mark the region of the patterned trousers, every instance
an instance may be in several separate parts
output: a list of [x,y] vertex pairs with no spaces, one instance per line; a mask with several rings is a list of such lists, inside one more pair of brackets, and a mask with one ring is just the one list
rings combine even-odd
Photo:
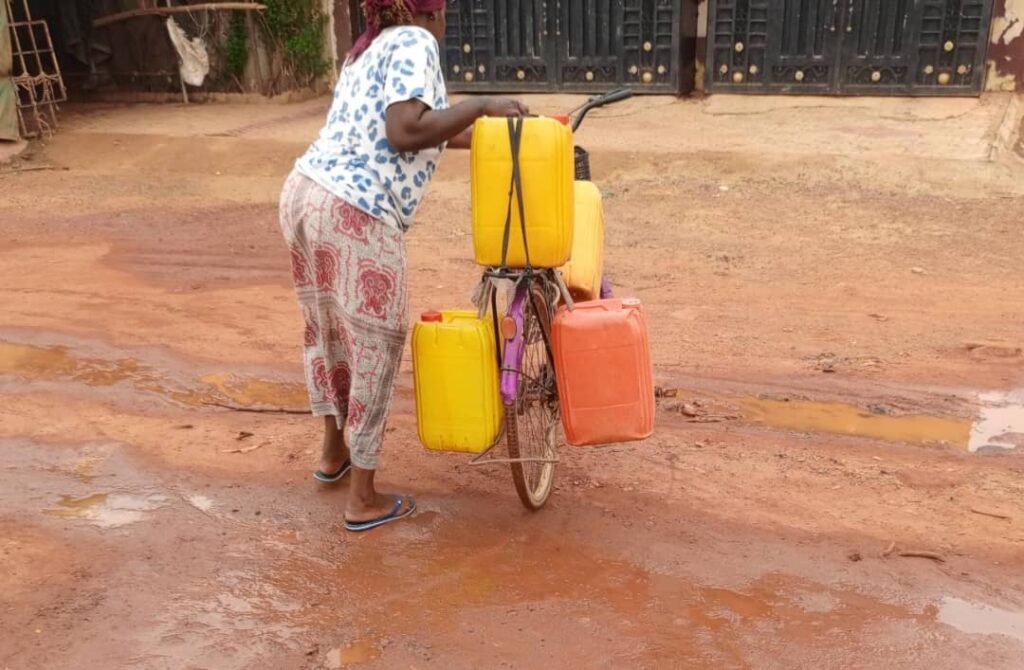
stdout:
[[304,321],[305,376],[314,416],[334,416],[350,451],[352,463],[359,468],[375,469],[408,329],[407,259],[403,232],[364,213],[294,170],[285,182],[280,203],[280,225],[290,252],[293,280]]

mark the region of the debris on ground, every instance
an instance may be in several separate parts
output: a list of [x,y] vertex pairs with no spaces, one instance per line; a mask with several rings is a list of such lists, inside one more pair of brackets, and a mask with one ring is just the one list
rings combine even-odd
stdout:
[[1004,520],[1010,520],[1013,518],[1008,515],[996,512],[974,508],[969,509],[972,513],[997,519]]
[[907,550],[905,551],[901,551],[897,554],[899,557],[910,558],[922,558],[932,560],[941,563],[945,563],[945,559],[939,554],[937,552],[921,550]]

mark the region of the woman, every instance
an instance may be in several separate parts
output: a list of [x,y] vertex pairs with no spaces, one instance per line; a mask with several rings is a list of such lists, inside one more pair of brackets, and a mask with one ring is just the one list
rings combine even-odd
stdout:
[[324,417],[325,434],[320,464],[313,476],[323,482],[335,482],[351,471],[351,483],[344,514],[345,527],[353,532],[365,530],[408,516],[415,510],[415,501],[410,497],[377,493],[373,478],[407,330],[407,262],[404,238],[445,146],[468,149],[471,125],[480,116],[513,116],[528,113],[524,105],[509,99],[477,98],[449,107],[438,47],[445,30],[445,0],[364,0],[363,8],[368,28],[351,50],[339,78],[324,128],[285,182],[280,205],[281,227],[290,252],[295,287],[305,323],[305,372],[313,414]]

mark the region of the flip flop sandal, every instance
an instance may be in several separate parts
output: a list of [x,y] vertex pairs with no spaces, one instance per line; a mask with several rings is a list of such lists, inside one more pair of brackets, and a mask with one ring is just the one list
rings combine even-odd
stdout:
[[343,526],[350,532],[360,532],[369,530],[385,524],[405,518],[411,515],[416,509],[416,503],[414,498],[408,497],[409,506],[402,512],[403,499],[400,495],[396,500],[395,505],[391,512],[371,520],[357,522],[353,522],[346,519]]
[[344,477],[351,469],[352,465],[350,460],[346,460],[340,467],[336,473],[331,474],[325,473],[318,469],[313,473],[313,477],[317,480],[323,483],[333,483],[338,481]]

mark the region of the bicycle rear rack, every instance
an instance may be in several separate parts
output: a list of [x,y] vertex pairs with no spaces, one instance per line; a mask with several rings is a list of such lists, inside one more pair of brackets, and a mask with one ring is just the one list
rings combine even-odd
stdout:
[[503,425],[499,434],[491,445],[482,452],[471,459],[467,464],[471,466],[477,466],[495,464],[528,463],[550,463],[555,464],[561,462],[557,457],[552,459],[534,458],[484,458],[504,442],[506,427]]

